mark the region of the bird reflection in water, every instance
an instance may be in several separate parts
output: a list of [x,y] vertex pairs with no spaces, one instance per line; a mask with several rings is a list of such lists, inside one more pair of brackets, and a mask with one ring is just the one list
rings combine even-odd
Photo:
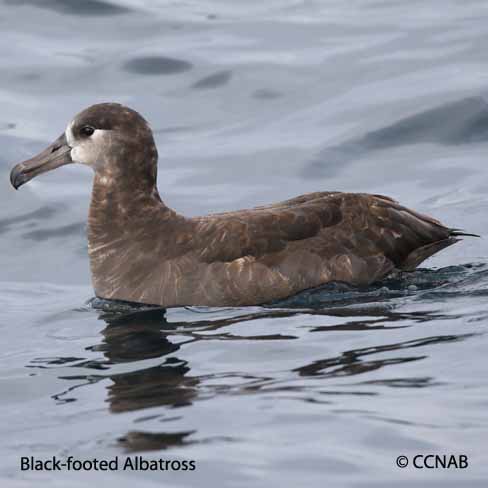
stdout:
[[[162,423],[182,419],[184,407],[190,407],[194,402],[224,395],[291,395],[294,399],[329,404],[339,395],[375,396],[381,394],[381,387],[428,387],[437,384],[437,380],[426,375],[422,377],[397,376],[391,366],[421,360],[431,355],[431,345],[448,344],[465,339],[473,334],[422,335],[412,340],[400,340],[396,330],[421,323],[453,319],[453,314],[443,315],[435,311],[396,311],[397,305],[404,303],[404,297],[379,297],[376,289],[369,295],[360,294],[366,300],[360,301],[357,294],[343,304],[320,308],[264,308],[194,311],[180,310],[166,313],[162,308],[151,308],[96,311],[107,326],[101,331],[102,341],[86,349],[101,354],[100,358],[88,360],[80,357],[38,358],[28,363],[31,368],[61,368],[65,374],[59,377],[71,381],[73,386],[52,397],[59,403],[76,401],[75,390],[110,378],[111,383],[107,387],[107,400],[110,410],[114,414],[154,409],[134,421],[134,425],[156,418]],[[390,340],[384,334],[378,335],[378,344],[337,352],[322,358],[303,358],[303,364],[290,370],[281,369],[278,359],[275,373],[251,374],[245,371],[229,373],[225,368],[214,375],[192,375],[191,363],[178,357],[178,351],[203,341],[217,349],[226,341],[246,341],[250,348],[259,341],[303,340],[303,327],[286,327],[286,333],[282,332],[287,319],[303,318],[304,322],[313,317],[305,335],[328,333],[354,331],[372,332],[377,330],[393,333]],[[160,432],[131,429],[117,441],[129,452],[165,449],[204,441],[195,439],[195,430],[166,431]],[[383,378],[362,379],[361,374],[385,369]],[[265,329],[252,326],[269,320],[277,322]],[[231,326],[245,323],[249,326],[245,336],[236,333],[243,328]],[[85,373],[76,375],[66,374],[67,368],[72,367]],[[324,324],[320,324],[320,317],[324,317]],[[348,381],[337,382],[339,378]]]

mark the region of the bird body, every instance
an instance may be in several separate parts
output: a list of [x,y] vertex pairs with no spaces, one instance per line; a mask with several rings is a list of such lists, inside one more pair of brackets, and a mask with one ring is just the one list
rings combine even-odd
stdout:
[[239,306],[265,304],[332,281],[340,281],[355,285],[366,285],[382,279],[395,270],[412,270],[432,254],[456,242],[460,233],[429,217],[410,210],[388,197],[361,193],[317,192],[304,195],[271,205],[187,219],[166,206],[161,199],[157,187],[157,150],[148,124],[137,112],[117,104],[99,104],[88,108],[75,117],[61,137],[40,155],[15,167],[10,176],[15,188],[42,171],[73,162],[88,164],[95,172],[88,222],[88,239],[92,282],[98,297],[171,307],[190,305],[215,306]]

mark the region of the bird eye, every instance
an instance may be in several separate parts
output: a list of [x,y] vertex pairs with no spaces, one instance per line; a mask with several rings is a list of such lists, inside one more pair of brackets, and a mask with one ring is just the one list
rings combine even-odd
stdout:
[[95,129],[93,127],[89,126],[83,126],[81,129],[81,134],[88,137],[89,136],[90,136],[94,133]]

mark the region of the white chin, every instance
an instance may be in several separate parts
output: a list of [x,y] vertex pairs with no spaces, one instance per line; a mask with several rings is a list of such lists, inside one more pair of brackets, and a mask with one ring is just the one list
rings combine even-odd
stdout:
[[75,163],[84,164],[88,166],[91,166],[91,164],[86,162],[88,160],[83,153],[84,153],[83,148],[79,147],[81,146],[77,146],[73,148],[72,148],[70,153],[72,161]]

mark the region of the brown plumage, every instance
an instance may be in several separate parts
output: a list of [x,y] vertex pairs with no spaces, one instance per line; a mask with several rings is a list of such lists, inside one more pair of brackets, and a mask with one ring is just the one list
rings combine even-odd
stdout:
[[89,252],[94,289],[98,297],[174,307],[186,305],[235,306],[264,304],[331,281],[341,281],[355,285],[365,285],[382,279],[394,270],[412,270],[431,255],[456,242],[460,233],[427,216],[409,210],[390,198],[379,195],[332,192],[311,193],[267,206],[188,219],[168,208],[161,200],[156,186],[157,152],[149,125],[137,112],[117,104],[100,104],[90,107],[76,116],[63,135],[39,156],[18,165],[12,170],[11,181],[16,188],[41,172],[72,162],[81,162],[93,167],[95,175],[88,224]]

